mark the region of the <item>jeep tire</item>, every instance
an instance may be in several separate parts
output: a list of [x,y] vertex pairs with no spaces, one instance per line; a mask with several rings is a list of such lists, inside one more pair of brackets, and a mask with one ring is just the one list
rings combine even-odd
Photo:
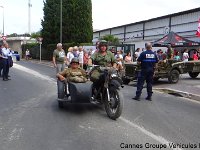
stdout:
[[174,69],[170,72],[168,79],[169,83],[177,83],[179,80],[179,76],[180,74],[178,70]]
[[199,72],[188,72],[190,77],[192,78],[196,78],[199,74]]

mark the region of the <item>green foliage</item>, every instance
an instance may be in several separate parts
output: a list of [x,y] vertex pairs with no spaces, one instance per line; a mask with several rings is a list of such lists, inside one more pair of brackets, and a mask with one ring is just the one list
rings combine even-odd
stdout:
[[110,45],[115,45],[119,44],[119,39],[118,38],[113,36],[114,35],[106,35],[102,37],[101,40],[106,40],[109,44]]
[[[92,24],[92,5],[91,0],[63,0],[62,6],[62,18],[63,22],[62,23],[63,27],[62,28],[63,34],[62,32],[63,38],[62,40],[64,44],[64,42],[73,43],[91,42],[92,40],[93,33]],[[43,38],[43,45],[46,46],[52,43],[59,43],[60,39],[60,1],[54,0],[48,0],[44,1],[44,17],[41,24],[42,24],[43,30],[42,28],[41,34]]]
[[33,38],[38,39],[36,38],[41,37],[41,32],[39,30],[38,32],[34,32],[31,34],[31,38]]

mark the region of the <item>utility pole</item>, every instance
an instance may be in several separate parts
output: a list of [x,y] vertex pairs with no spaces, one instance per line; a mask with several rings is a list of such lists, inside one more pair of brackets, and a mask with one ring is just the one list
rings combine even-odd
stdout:
[[31,0],[28,0],[28,32],[31,36],[31,6],[32,8]]
[[4,6],[0,6],[3,10],[3,37],[5,33],[4,28]]
[[60,0],[60,43],[62,43],[62,0]]

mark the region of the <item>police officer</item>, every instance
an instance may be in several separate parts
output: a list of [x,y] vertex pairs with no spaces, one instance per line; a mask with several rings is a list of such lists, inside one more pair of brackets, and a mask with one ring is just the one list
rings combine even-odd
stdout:
[[151,43],[147,43],[145,44],[146,48],[146,51],[142,52],[137,60],[138,64],[142,65],[141,66],[141,72],[139,72],[138,76],[137,87],[136,96],[132,99],[138,100],[139,102],[142,91],[144,83],[145,80],[147,84],[147,95],[146,100],[152,100],[152,85],[154,72],[156,65],[157,62],[158,64],[158,59],[156,55],[152,50],[152,46]]

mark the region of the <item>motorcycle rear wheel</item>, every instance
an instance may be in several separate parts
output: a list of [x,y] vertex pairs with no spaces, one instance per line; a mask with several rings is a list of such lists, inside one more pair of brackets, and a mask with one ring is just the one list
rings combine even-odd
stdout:
[[115,88],[116,87],[113,87],[109,89],[110,99],[110,101],[109,101],[106,93],[105,98],[105,109],[108,117],[114,120],[115,120],[120,117],[122,112],[124,101],[123,95],[122,94],[120,90]]

